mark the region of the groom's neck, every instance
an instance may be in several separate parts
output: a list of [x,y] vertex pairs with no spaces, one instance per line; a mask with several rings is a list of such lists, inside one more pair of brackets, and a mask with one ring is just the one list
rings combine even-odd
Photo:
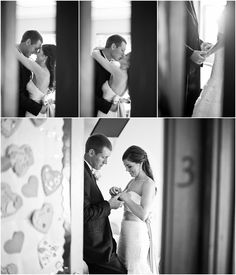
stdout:
[[18,46],[18,50],[19,48],[20,52],[24,53],[22,54],[26,56],[26,53],[24,45],[20,43]]
[[102,50],[106,58],[109,60],[111,59],[111,53],[109,48],[105,48]]

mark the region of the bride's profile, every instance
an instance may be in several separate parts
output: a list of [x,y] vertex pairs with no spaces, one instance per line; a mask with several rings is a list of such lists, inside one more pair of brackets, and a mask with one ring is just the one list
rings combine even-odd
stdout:
[[[46,114],[39,113],[38,117],[39,116],[44,116],[42,117],[48,116],[52,117],[55,116],[55,105],[52,100],[48,100],[47,96],[49,95],[51,91],[55,89],[55,77],[56,55],[56,46],[52,44],[44,44],[37,54],[36,62],[25,56],[16,48],[16,56],[19,61],[28,69],[32,72],[32,76],[30,80],[27,84],[26,88],[29,93],[29,97],[36,102],[45,104],[47,109]],[[25,117],[33,117],[34,115],[26,111]]]
[[118,255],[120,259],[126,267],[128,271],[128,274],[158,274],[158,263],[153,247],[154,242],[152,238],[151,221],[150,216],[153,209],[153,203],[156,193],[156,189],[153,175],[146,152],[141,148],[137,146],[131,146],[124,152],[122,159],[126,169],[130,174],[133,179],[127,185],[123,192],[117,187],[112,187],[109,193],[113,196],[119,194],[119,199],[124,202],[124,212],[118,246]]

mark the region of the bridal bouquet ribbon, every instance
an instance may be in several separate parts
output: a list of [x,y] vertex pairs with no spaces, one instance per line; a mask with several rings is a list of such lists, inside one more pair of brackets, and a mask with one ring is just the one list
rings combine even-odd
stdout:
[[47,117],[55,117],[55,102],[54,95],[55,97],[55,92],[48,91],[48,92],[43,98],[43,103],[46,107],[47,111],[46,109]]
[[131,102],[132,101],[128,98],[124,98],[120,96],[116,95],[117,96],[114,96],[112,101],[114,105],[115,104],[118,104],[117,116],[120,117],[126,117],[126,111],[124,106],[125,102],[126,104],[130,104]]

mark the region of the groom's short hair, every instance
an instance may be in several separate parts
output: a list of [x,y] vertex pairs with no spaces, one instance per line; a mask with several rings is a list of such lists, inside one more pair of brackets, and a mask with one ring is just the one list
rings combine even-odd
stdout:
[[43,43],[43,39],[41,35],[38,31],[34,30],[29,30],[25,32],[22,37],[21,42],[22,43],[29,39],[31,40],[31,44],[36,44],[38,40],[42,41],[40,42]]
[[127,43],[126,41],[122,36],[118,35],[113,35],[111,36],[107,39],[105,48],[110,48],[113,43],[117,46],[115,47],[119,47],[123,41],[126,45]]
[[91,148],[92,149],[94,150],[96,154],[101,153],[104,147],[107,147],[111,152],[112,150],[112,145],[108,138],[104,135],[100,134],[94,134],[89,137],[86,143],[85,150],[87,154]]

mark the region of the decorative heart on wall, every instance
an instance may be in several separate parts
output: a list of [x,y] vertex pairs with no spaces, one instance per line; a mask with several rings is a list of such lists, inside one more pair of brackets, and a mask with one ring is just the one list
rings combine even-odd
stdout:
[[46,165],[42,167],[41,176],[42,178],[43,188],[46,196],[48,196],[55,192],[60,185],[61,183],[62,177],[60,172],[52,169],[49,165]]
[[47,119],[48,118],[31,118],[32,123],[37,127],[41,126]]
[[38,187],[38,180],[36,176],[30,176],[27,183],[26,184],[22,186],[21,190],[24,196],[29,198],[32,197],[37,197]]
[[18,270],[17,265],[16,265],[12,263],[8,264],[7,266],[3,267],[1,265],[1,274],[17,274],[18,272]]
[[13,192],[12,191],[9,184],[2,182],[1,185],[1,217],[7,217],[14,214],[20,209],[23,204],[22,198],[17,194]]
[[47,233],[51,225],[53,217],[53,208],[51,204],[47,203],[46,203],[44,204],[43,204],[42,208],[38,210],[35,210],[32,215],[32,223],[36,230],[43,233]]
[[[46,239],[43,239],[38,245],[38,254],[40,265],[43,268],[47,267],[50,264],[56,261],[57,259],[57,265],[58,263],[58,256],[60,256],[61,252],[60,246],[58,245],[53,244],[53,243]],[[60,268],[62,266],[62,262],[61,264]]]
[[24,175],[27,171],[30,166],[34,163],[33,153],[31,147],[27,145],[23,145],[19,147],[19,146],[13,144],[9,146],[8,146],[6,150],[6,156],[10,158],[11,165],[13,170],[16,174],[16,175],[20,177]]
[[21,231],[16,231],[18,232],[14,232],[13,235],[12,239],[9,240],[5,242],[4,247],[5,252],[9,254],[19,253],[21,252],[24,240],[24,233]]
[[1,121],[1,131],[2,135],[6,137],[10,137],[17,129],[21,121],[21,119],[6,118],[2,118]]

